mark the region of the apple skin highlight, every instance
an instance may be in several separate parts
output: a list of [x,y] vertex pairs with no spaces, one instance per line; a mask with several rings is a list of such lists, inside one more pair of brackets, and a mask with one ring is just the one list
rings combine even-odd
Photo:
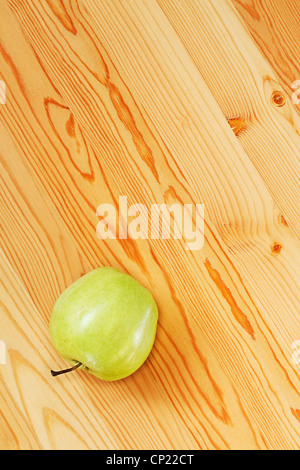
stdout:
[[132,277],[112,267],[106,267],[93,270],[76,281],[63,292],[55,304],[50,318],[49,329],[51,339],[55,348],[66,361],[72,365],[80,368],[105,381],[114,381],[127,377],[137,370],[145,361],[149,355],[153,346],[156,334],[158,317],[158,308],[151,293]]

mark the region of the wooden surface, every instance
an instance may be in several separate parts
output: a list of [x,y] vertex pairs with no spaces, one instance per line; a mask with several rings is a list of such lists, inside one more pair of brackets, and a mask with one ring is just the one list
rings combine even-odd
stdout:
[[[299,79],[299,11],[297,1],[231,0],[1,0],[0,33],[0,80],[6,81],[7,102],[0,106],[1,223],[0,274],[1,329],[0,338],[6,345],[6,364],[0,365],[0,449],[300,449],[300,365],[292,361],[292,343],[300,338],[299,295],[300,220],[299,205],[300,105],[292,104],[292,82]],[[132,377],[109,384],[81,371],[54,379],[48,370],[66,365],[49,340],[48,321],[54,302],[67,286],[94,267],[112,265],[129,273],[152,291],[159,307],[159,323],[154,349],[145,364]],[[120,195],[128,196],[128,203],[205,203],[205,242],[201,251],[186,251],[183,240],[100,240],[96,235],[96,208],[102,203],[116,204]]]

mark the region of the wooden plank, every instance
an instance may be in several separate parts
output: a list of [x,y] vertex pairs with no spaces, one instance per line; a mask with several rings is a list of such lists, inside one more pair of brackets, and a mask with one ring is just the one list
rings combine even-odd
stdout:
[[[0,26],[1,51],[0,68],[7,81],[9,101],[5,107],[0,107],[0,152],[2,197],[1,206],[5,228],[1,233],[1,297],[4,331],[10,362],[0,372],[10,398],[30,423],[30,431],[24,430],[24,437],[38,436],[36,445],[46,448],[143,448],[158,449],[299,448],[299,368],[291,363],[291,343],[300,337],[299,310],[299,242],[284,221],[262,178],[228,125],[220,107],[160,6],[154,2],[61,2],[32,0],[30,4],[15,0],[7,2],[3,12],[5,19]],[[145,365],[132,377],[117,383],[104,383],[82,372],[53,382],[48,373],[49,362],[61,361],[50,344],[47,323],[53,302],[61,290],[90,268],[111,263],[132,274],[154,293],[160,312],[158,335],[153,352]],[[96,236],[96,207],[101,202],[117,203],[119,195],[127,195],[129,203],[182,202],[205,202],[205,244],[201,251],[186,251],[184,240],[98,240]],[[33,408],[32,383],[35,391]]]
[[[244,129],[239,136],[239,141],[258,170],[272,196],[283,212],[285,218],[299,237],[300,231],[299,221],[300,193],[300,120],[290,92],[285,91],[279,82],[273,68],[277,69],[275,61],[267,62],[252,40],[248,31],[231,2],[214,0],[202,2],[192,2],[185,0],[178,2],[158,0],[161,8],[177,33],[227,118],[236,117],[244,121]],[[288,62],[289,56],[285,56]]]
[[[8,432],[1,433],[1,446],[3,450],[9,447],[24,449],[82,449],[109,448],[116,445],[103,420],[96,419],[87,403],[82,395],[80,385],[76,384],[78,377],[74,377],[72,382],[62,383],[58,381],[54,382],[49,372],[49,362],[54,361],[54,356],[47,333],[47,324],[31,300],[26,289],[12,268],[1,249],[0,255],[1,259],[1,334],[5,339],[8,355],[8,363],[1,368],[1,404],[11,403],[10,414],[4,405],[0,407],[6,415],[7,428],[14,426],[11,433],[14,437],[13,442],[7,436]],[[7,397],[3,400],[3,391]]]
[[279,82],[286,94],[294,100],[295,110],[300,114],[299,97],[300,82],[293,87],[293,83],[300,80],[299,53],[300,31],[300,15],[298,1],[283,0],[275,2],[271,2],[260,0],[233,0],[234,5],[244,21],[250,33],[253,40],[259,48],[261,53],[271,65],[277,76]]

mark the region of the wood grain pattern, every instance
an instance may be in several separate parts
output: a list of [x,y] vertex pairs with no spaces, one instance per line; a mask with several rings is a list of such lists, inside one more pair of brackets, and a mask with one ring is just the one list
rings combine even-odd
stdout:
[[[1,338],[7,345],[8,364],[0,365],[0,448],[21,449],[300,449],[300,406],[299,387],[300,365],[292,362],[292,343],[300,338],[299,297],[299,219],[299,112],[288,93],[288,65],[297,73],[292,44],[287,55],[280,45],[291,19],[289,14],[281,15],[281,27],[274,26],[279,11],[263,2],[212,0],[197,2],[170,0],[4,0],[1,6],[0,35],[0,77],[7,85],[7,104],[0,107],[1,260],[0,264]],[[48,369],[66,366],[51,345],[47,323],[55,300],[69,284],[91,269],[109,264],[128,272],[152,291],[159,307],[159,326],[153,351],[146,362],[134,375],[116,383],[104,383],[81,371],[53,380]],[[205,203],[205,243],[200,251],[186,251],[184,240],[100,240],[96,234],[98,204],[111,203],[117,207],[120,194],[128,197],[128,204],[181,203]],[[268,31],[277,37],[277,50],[285,55],[285,66],[274,65],[269,52],[274,47],[261,18],[269,18]]]
[[[299,51],[298,46],[300,38],[299,22],[300,18],[298,1],[281,0],[280,2],[271,2],[260,0],[243,1],[233,0],[234,5],[244,21],[253,39],[268,62],[271,64],[274,71],[280,84],[289,97],[296,91],[292,86],[294,82],[299,80]],[[300,114],[300,107],[296,105],[295,110]]]

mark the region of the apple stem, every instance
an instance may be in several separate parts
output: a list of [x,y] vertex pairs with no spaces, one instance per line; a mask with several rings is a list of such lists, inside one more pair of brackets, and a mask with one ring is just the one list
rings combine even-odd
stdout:
[[81,366],[82,366],[82,364],[81,362],[77,362],[73,367],[66,369],[58,371],[55,371],[51,370],[52,377],[53,376],[55,376],[63,374],[74,371],[75,370]]

